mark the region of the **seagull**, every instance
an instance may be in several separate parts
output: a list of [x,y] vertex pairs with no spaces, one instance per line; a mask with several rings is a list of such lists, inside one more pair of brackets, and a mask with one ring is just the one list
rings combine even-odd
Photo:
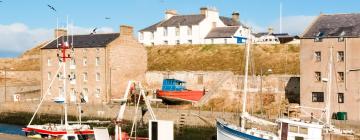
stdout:
[[56,10],[53,6],[49,5],[47,5],[50,9],[56,12]]
[[112,19],[109,17],[105,17],[106,20]]
[[97,29],[99,28],[96,28],[98,27],[94,28],[90,34],[91,35],[95,34]]

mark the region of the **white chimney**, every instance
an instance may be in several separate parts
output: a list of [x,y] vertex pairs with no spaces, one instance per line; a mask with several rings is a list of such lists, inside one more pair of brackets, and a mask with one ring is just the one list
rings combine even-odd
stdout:
[[165,13],[165,20],[170,19],[172,17],[177,15],[177,14],[176,10],[166,10]]

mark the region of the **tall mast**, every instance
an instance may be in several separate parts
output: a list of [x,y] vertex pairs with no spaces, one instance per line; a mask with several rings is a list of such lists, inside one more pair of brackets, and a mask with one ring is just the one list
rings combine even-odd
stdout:
[[327,68],[329,68],[327,87],[327,93],[328,91],[327,95],[326,108],[326,124],[330,126],[331,124],[330,111],[331,113],[331,104],[332,90],[331,85],[332,87],[332,80],[333,64],[333,48],[334,47],[330,46],[330,53],[329,64],[328,62],[329,67]]
[[[242,115],[242,116],[246,115],[247,112],[246,109],[247,94],[248,88],[247,90],[248,82],[248,69],[250,53],[250,45],[251,41],[252,40],[248,39],[246,41],[246,61],[245,68],[244,85],[243,98]],[[246,122],[244,117],[242,117],[241,122],[241,127],[243,131],[245,128],[245,122]]]
[[279,24],[280,28],[279,26],[280,31],[279,29],[280,33],[282,33],[282,3],[280,3],[280,11],[279,15],[280,13]]

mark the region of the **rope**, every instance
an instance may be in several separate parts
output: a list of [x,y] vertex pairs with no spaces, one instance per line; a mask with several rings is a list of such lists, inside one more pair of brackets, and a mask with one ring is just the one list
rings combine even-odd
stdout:
[[57,76],[57,75],[62,67],[62,65],[60,65],[60,67],[58,69],[56,73],[52,79],[48,87],[46,92],[45,93],[45,94],[42,98],[38,106],[37,107],[37,108],[30,121],[28,125],[26,126],[29,126],[32,122],[39,109],[43,102],[45,98],[49,92],[50,89],[52,84]]

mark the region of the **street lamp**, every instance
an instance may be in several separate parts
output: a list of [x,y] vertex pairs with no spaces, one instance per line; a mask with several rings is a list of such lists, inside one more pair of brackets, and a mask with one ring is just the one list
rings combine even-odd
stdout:
[[8,68],[4,67],[3,69],[4,73],[4,102],[6,102],[6,96],[7,98],[6,93],[7,90],[6,89],[7,83],[6,85],[6,80],[7,76],[6,78],[7,70],[12,70],[15,68]]

